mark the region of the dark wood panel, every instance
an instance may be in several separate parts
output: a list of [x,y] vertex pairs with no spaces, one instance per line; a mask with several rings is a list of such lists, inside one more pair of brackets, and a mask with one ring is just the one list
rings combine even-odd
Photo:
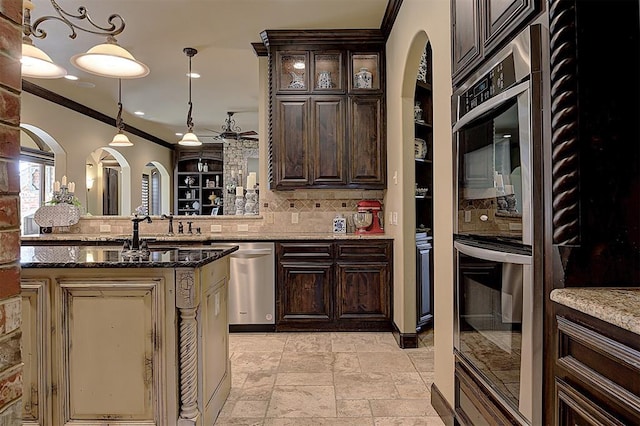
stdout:
[[513,34],[524,26],[524,24],[530,21],[535,13],[540,10],[540,0],[488,0],[483,3],[484,7],[482,11],[484,16],[483,21],[485,24],[483,28],[484,34],[483,38],[484,48],[484,55],[487,56],[503,45]]
[[359,318],[388,320],[390,316],[390,302],[387,264],[370,264],[360,263],[354,264],[337,262],[337,269],[337,319],[355,319]]
[[345,142],[345,96],[330,97],[324,96],[312,99],[313,122],[312,139],[316,141],[312,159],[313,175],[312,184],[346,184],[345,161],[346,163]]
[[324,260],[333,260],[333,242],[329,241],[325,242],[315,242],[309,241],[307,242],[284,242],[278,243],[276,247],[278,259],[288,260],[297,259],[299,260],[313,258]]
[[464,70],[470,68],[472,64],[477,62],[481,56],[480,25],[479,5],[477,0],[451,0],[452,26],[452,76],[462,75]]
[[308,185],[310,181],[308,168],[309,160],[309,146],[307,129],[308,121],[308,98],[293,98],[289,97],[285,99],[278,99],[276,108],[279,116],[275,136],[279,142],[275,145],[276,151],[275,155],[278,159],[278,166],[275,171],[277,185],[286,187],[287,185],[298,186]]
[[589,426],[604,425],[621,426],[626,425],[605,411],[602,407],[562,380],[556,378],[556,389],[555,396],[558,409],[557,416],[557,425]]
[[331,278],[333,274],[333,265],[328,263],[282,262],[279,264],[278,283],[280,288],[279,297],[279,305],[277,311],[279,322],[296,321],[318,321],[327,322],[333,320],[332,307],[332,297]]
[[460,424],[472,426],[481,424],[494,425],[513,425],[520,424],[517,420],[501,408],[499,404],[490,396],[490,391],[484,387],[482,383],[473,378],[472,374],[459,362],[456,362],[455,371],[456,394],[455,409],[456,418]]
[[382,97],[350,96],[350,127],[349,148],[351,163],[349,182],[353,184],[376,184],[383,185],[385,181],[386,159],[386,151],[383,145],[382,122]]
[[371,261],[388,261],[392,248],[392,242],[388,241],[372,241],[347,241],[341,242],[336,247],[336,256],[338,260]]

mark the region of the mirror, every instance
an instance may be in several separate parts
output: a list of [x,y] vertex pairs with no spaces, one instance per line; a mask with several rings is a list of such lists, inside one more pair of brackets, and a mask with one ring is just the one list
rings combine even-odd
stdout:
[[224,174],[225,189],[224,194],[224,215],[235,215],[236,187],[241,186],[246,189],[247,185],[247,177],[251,171],[256,173],[256,184],[259,189],[259,142],[251,140],[229,140],[225,142],[223,150]]

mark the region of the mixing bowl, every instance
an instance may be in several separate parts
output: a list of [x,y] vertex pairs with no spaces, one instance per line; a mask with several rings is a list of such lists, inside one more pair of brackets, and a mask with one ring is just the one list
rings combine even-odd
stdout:
[[372,224],[373,216],[371,212],[358,212],[353,214],[353,220],[354,224],[357,229],[363,229],[368,227]]

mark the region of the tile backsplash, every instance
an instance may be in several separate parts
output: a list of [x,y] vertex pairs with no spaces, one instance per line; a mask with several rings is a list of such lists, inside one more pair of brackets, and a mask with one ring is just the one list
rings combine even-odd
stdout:
[[[354,232],[351,214],[357,211],[357,203],[362,200],[376,200],[383,202],[384,190],[314,190],[275,191],[262,191],[259,198],[260,212],[258,216],[237,216],[233,215],[213,216],[175,216],[174,221],[174,232],[178,231],[178,222],[182,222],[186,233],[187,222],[191,221],[194,232],[198,227],[203,234],[218,233],[321,233],[332,232],[332,222],[337,213],[347,218],[347,232]],[[63,230],[57,229],[53,232],[66,232],[82,234],[127,235],[131,232],[132,224],[129,216],[83,216],[77,224]],[[143,234],[155,234],[166,233],[168,229],[168,221],[155,216],[152,223],[142,223],[139,230]],[[297,215],[297,223],[294,223]]]

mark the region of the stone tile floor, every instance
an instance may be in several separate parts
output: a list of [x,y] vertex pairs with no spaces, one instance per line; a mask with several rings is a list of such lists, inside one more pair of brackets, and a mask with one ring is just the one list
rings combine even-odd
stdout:
[[235,333],[230,335],[230,354],[232,369],[232,390],[215,424],[220,425],[314,426],[319,425],[377,426],[398,425],[444,425],[430,403],[430,389],[433,379],[433,333],[427,332],[419,335],[420,348],[414,349],[400,349],[391,333],[356,333],[352,332],[330,333]]

